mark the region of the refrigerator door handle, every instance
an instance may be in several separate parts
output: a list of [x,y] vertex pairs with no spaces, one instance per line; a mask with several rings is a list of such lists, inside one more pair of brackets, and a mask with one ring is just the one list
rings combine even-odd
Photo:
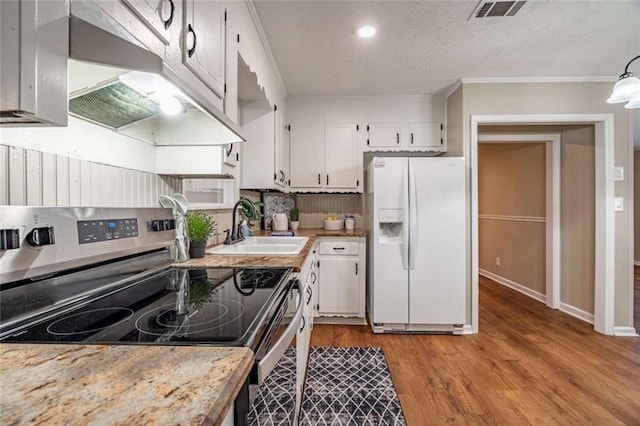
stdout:
[[410,270],[414,270],[415,268],[417,252],[418,230],[418,219],[417,192],[415,171],[409,164],[409,189],[410,221],[409,225],[410,229],[409,254],[409,266]]
[[402,260],[403,269],[408,270],[409,232],[409,202],[408,179],[408,170],[403,170],[403,180],[402,184],[403,198],[403,208],[404,214],[403,227]]

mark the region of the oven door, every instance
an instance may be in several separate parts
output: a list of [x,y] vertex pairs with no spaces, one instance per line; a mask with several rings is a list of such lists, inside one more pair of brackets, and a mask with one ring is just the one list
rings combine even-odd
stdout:
[[[281,302],[277,312],[272,321],[267,332],[267,336],[256,351],[257,361],[254,373],[250,382],[250,400],[253,402],[259,386],[267,377],[272,371],[281,359],[286,351],[291,345],[300,327],[303,315],[304,302],[302,296],[300,279],[295,278],[290,291]],[[296,308],[294,313],[289,322],[287,317],[287,311],[290,304],[295,304]],[[292,389],[295,392],[295,382]]]

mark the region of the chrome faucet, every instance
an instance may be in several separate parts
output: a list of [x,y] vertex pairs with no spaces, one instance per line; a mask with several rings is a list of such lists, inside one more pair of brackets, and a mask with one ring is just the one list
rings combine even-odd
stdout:
[[247,202],[251,210],[252,216],[256,216],[255,206],[252,201],[245,197],[240,197],[239,201],[234,204],[232,215],[232,226],[231,230],[228,229],[224,231],[227,235],[223,244],[230,245],[244,240],[244,236],[242,235],[241,228],[240,224],[236,225],[237,209],[239,206],[245,202]]

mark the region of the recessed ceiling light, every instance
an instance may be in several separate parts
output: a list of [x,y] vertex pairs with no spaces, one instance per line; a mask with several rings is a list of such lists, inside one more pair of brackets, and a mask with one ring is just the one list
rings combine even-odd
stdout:
[[361,37],[372,37],[376,32],[376,28],[372,26],[363,26],[358,29],[358,35]]

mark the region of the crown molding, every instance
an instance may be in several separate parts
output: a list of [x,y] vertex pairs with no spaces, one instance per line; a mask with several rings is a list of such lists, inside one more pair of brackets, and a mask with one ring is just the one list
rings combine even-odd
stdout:
[[445,94],[445,99],[449,98],[456,90],[462,86],[463,82],[463,80],[462,79],[458,79],[453,85]]
[[277,64],[271,50],[258,14],[253,0],[245,0],[246,5],[264,49],[266,55],[274,73],[284,92],[286,98],[288,94],[286,87],[278,69]]
[[483,84],[506,83],[566,83],[589,82],[616,82],[619,77],[583,77],[575,76],[573,77],[516,77],[494,78],[462,78],[461,80],[462,84]]

